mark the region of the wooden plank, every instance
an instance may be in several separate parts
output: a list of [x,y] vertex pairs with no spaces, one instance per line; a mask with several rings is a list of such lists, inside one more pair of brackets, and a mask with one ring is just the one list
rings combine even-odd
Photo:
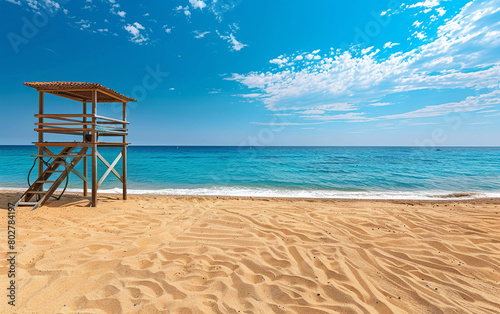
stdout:
[[120,102],[127,101],[127,99],[125,99],[117,95],[114,95],[108,92],[101,89],[98,89],[98,91],[109,96],[114,99],[119,100],[115,102]]
[[97,121],[98,126],[100,124],[124,124],[120,122],[105,121]]
[[96,109],[97,101],[97,91],[93,90],[92,93],[92,114],[91,116],[93,125],[91,133],[92,135],[92,142],[94,143],[92,146],[92,199],[91,206],[96,208],[97,204],[97,188],[98,190],[97,181],[97,145],[95,144],[97,141],[95,127],[97,108]]
[[69,99],[80,102],[82,101],[82,98],[80,97],[75,97],[70,95],[64,94],[59,91],[58,93],[49,91],[45,91],[48,93],[52,95],[61,97]]
[[[123,145],[122,150],[123,159],[122,162],[122,194],[123,200],[127,200],[127,147]],[[127,117],[126,112],[126,107],[127,103],[123,101],[122,106],[122,118],[125,122]],[[124,134],[122,140],[124,144],[126,141],[126,135],[128,134]],[[125,130],[127,126],[125,123],[122,126]]]
[[[60,166],[54,162],[50,164],[49,164],[47,168],[27,190],[24,195],[24,201],[28,202],[36,193],[31,193],[34,191],[38,191],[40,190],[40,186],[43,186],[43,183],[36,182],[39,181],[44,181],[48,180],[53,173],[61,173],[65,171],[55,170]],[[75,149],[70,147],[67,147],[63,148],[62,153],[66,154],[71,153],[71,151]],[[49,152],[51,151],[45,148],[43,149]]]
[[[39,92],[39,114],[42,115],[44,114],[44,94],[43,92]],[[42,174],[44,170],[43,165],[43,157],[39,157],[38,162],[38,176],[39,178]],[[38,135],[38,142],[43,142],[44,140],[44,136],[43,132],[39,132]],[[39,147],[38,153],[39,155],[43,155],[43,149]],[[42,123],[44,122],[43,117],[39,117],[38,123]],[[43,190],[43,184],[42,183],[39,190]]]
[[96,126],[96,130],[101,131],[119,131],[123,132],[127,130],[127,128],[112,126],[106,126],[97,124]]
[[52,125],[59,126],[76,125],[81,125],[83,126],[94,125],[90,122],[83,122],[65,123],[60,123],[56,122],[54,123],[47,122],[43,123],[35,123],[35,125],[47,126]]
[[98,143],[90,142],[43,142],[41,143],[37,142],[33,142],[34,145],[38,147],[88,147],[94,145],[98,145],[102,147],[114,147],[126,145],[128,145],[131,143],[113,142],[96,142]]
[[61,134],[70,135],[81,136],[82,134],[82,132],[74,132],[58,131],[46,131],[48,132],[43,132],[45,135],[45,133],[50,134]]
[[[57,188],[69,174],[74,168],[79,161],[80,161],[82,157],[78,157],[78,156],[74,158],[70,164],[68,164],[64,174],[60,175],[56,180],[56,182],[52,184],[46,192],[46,194],[41,198],[39,202],[39,206],[42,206],[50,197],[55,191]],[[83,148],[80,152],[82,155],[86,153],[87,148]]]
[[[39,88],[38,91],[51,92],[57,92],[61,93],[70,92],[83,92],[88,91],[95,92],[97,91],[106,95],[112,98],[113,98],[114,102],[119,102],[128,101],[128,100],[122,97],[111,93],[101,89],[79,89],[75,88],[67,89],[47,89]],[[103,100],[99,101],[100,102]]]
[[33,116],[38,117],[47,118],[51,118],[70,117],[76,117],[80,118],[87,117],[93,117],[93,115],[91,114],[36,114]]
[[61,127],[59,128],[50,128],[34,129],[34,131],[41,132],[54,132],[58,131],[71,132],[82,132],[87,130],[83,128],[67,128]]
[[37,88],[38,91],[51,92],[71,91],[95,91],[95,89],[83,88],[77,88],[53,89],[48,88],[44,89],[43,87],[41,88]]
[[75,169],[72,169],[72,173],[73,173],[79,177],[81,179],[82,179],[83,182],[86,182],[86,180],[85,176],[80,173],[80,172]]
[[78,99],[83,102],[88,101],[86,100],[90,101],[91,100],[83,95],[74,93],[74,92],[78,92],[76,91],[61,90],[60,93],[64,93],[66,95],[70,95],[68,96],[73,97],[77,99]]
[[[60,154],[57,155],[52,152],[48,148],[44,147],[44,151],[49,155],[54,157],[54,159],[58,158],[60,159],[60,161],[56,160],[53,161],[53,163],[64,163],[66,168],[70,164],[64,160],[66,159],[63,158],[74,158],[72,159],[78,158],[79,161],[81,157],[89,156],[90,155],[83,153],[82,155],[82,150],[81,150],[77,153],[65,153],[65,149],[62,150]],[[73,167],[71,171],[73,173],[76,175],[85,182],[87,180],[85,176],[84,176],[78,171]]]
[[119,124],[128,124],[130,123],[122,120],[111,118],[100,116],[96,115],[95,117],[98,119],[99,119],[115,122]]
[[59,120],[63,121],[67,121],[79,123],[80,123],[84,122],[81,120],[66,118],[44,118],[46,119]]
[[[86,197],[88,193],[88,162],[87,158],[88,154],[83,157],[83,175],[85,179],[84,181],[83,179],[83,196]],[[83,114],[87,114],[87,104],[85,101],[83,104]],[[87,118],[83,117],[84,128],[87,129]],[[86,141],[85,137],[85,133],[83,136],[83,141],[85,142]],[[91,122],[90,125],[94,125]]]
[[118,162],[121,158],[122,157],[122,153],[120,152],[118,156],[117,156],[113,162],[108,168],[101,178],[98,183],[98,187],[100,186],[112,170],[114,170],[114,168]]
[[[46,154],[42,155],[30,155],[30,157],[39,157],[43,156],[48,158],[53,157],[51,158],[56,157],[60,157],[60,155],[53,155]],[[72,155],[68,155],[67,157],[75,157],[78,155],[74,154],[70,154]],[[91,154],[85,154],[87,155],[83,155],[87,157],[91,156]]]
[[[98,134],[102,137],[121,137],[125,134],[125,135],[129,135],[127,133],[121,133],[117,134],[111,133],[100,133]],[[123,143],[118,143],[121,144]],[[101,144],[100,146],[102,146]]]
[[[98,158],[109,168],[112,166],[105,160],[103,156],[98,153],[97,154],[97,158]],[[122,176],[114,169],[112,169],[113,174],[121,181],[123,182]]]

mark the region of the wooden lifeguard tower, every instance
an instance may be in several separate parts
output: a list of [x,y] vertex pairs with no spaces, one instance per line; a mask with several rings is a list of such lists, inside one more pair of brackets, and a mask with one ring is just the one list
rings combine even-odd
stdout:
[[[126,116],[126,104],[137,101],[99,84],[75,82],[29,82],[24,85],[34,88],[39,92],[39,113],[34,115],[38,119],[35,130],[38,134],[38,142],[33,143],[38,149],[38,154],[33,156],[38,158],[38,178],[13,206],[32,206],[34,210],[45,203],[67,177],[72,173],[76,174],[83,182],[83,194],[87,197],[88,183],[88,167],[87,158],[91,157],[92,181],[91,185],[92,191],[91,206],[95,207],[97,203],[97,191],[99,187],[111,172],[123,183],[123,200],[127,199],[127,145],[126,138],[128,134]],[[44,97],[45,93],[67,98],[82,103],[82,114],[45,114],[44,109]],[[98,103],[122,103],[122,120],[97,115]],[[111,164],[98,152],[98,147],[114,147],[122,150]],[[50,133],[76,137],[75,141],[53,142],[44,141],[44,135]],[[98,158],[108,168],[98,182],[97,176]],[[114,168],[121,158],[123,166],[122,175],[117,172]],[[83,159],[83,174],[77,171],[74,167]],[[91,104],[91,113],[88,112],[87,104]],[[48,189],[44,189],[44,185],[48,185]],[[54,151],[60,149],[59,153]]]

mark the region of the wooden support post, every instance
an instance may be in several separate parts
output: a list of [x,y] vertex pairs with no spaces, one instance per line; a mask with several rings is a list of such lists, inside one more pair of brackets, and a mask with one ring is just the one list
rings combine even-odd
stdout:
[[[123,167],[123,171],[122,175],[123,181],[122,179],[123,187],[122,185],[123,193],[123,200],[127,200],[127,147],[125,143],[126,143],[126,135],[123,135],[122,161]],[[126,122],[126,102],[122,102],[123,110],[123,115],[122,120]],[[127,128],[127,124],[124,123],[123,126],[124,129]]]
[[[44,92],[39,92],[39,113],[41,116],[44,112]],[[39,178],[44,171],[43,157],[39,157],[38,164],[38,176]],[[42,143],[44,139],[44,135],[43,131],[39,132],[38,133],[38,143]],[[39,152],[38,150],[39,155],[43,155],[44,154],[43,147],[39,147]],[[39,123],[43,123],[43,118],[39,117],[38,121]],[[43,191],[43,184],[41,184],[40,187],[40,191]],[[42,125],[38,126],[42,129],[43,127]]]
[[[83,175],[85,179],[83,182],[83,196],[87,196],[88,192],[88,166],[87,161],[88,163],[87,156],[83,157]],[[87,103],[83,101],[83,114],[85,115],[87,112]],[[84,132],[83,138],[83,142],[86,142],[86,132]],[[87,120],[87,119],[84,115],[83,120],[84,124]],[[84,125],[83,128],[87,129],[87,125]]]
[[97,187],[98,189],[97,180],[97,143],[96,128],[95,124],[96,122],[97,98],[97,90],[92,91],[92,92],[92,121],[93,125],[92,126],[92,142],[94,143],[92,146],[92,202],[91,206],[96,208],[97,204]]

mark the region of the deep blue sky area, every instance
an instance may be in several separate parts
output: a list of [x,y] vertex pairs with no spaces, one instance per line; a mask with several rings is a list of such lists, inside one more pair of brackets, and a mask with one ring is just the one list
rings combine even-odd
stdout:
[[[138,145],[380,145],[436,146],[500,145],[500,23],[500,0],[480,1],[449,1],[435,0],[413,1],[331,1],[191,0],[138,2],[113,0],[0,0],[0,73],[2,120],[0,127],[0,144],[29,144],[36,139],[34,127],[38,96],[35,90],[22,84],[31,81],[66,81],[95,82],[140,100],[129,107],[130,141]],[[80,104],[47,96],[46,112],[79,112]],[[99,105],[98,114],[120,117],[116,105]]]

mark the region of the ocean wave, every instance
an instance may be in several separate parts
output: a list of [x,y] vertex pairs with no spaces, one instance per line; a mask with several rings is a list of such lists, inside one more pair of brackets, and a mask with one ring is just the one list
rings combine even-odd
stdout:
[[[178,196],[220,196],[243,197],[265,197],[288,198],[349,199],[413,200],[459,200],[483,198],[500,198],[500,193],[492,192],[461,192],[439,191],[349,191],[327,190],[300,190],[282,189],[260,188],[228,187],[208,187],[204,188],[182,188],[156,189],[128,189],[128,194],[137,194],[135,195],[148,194]],[[123,189],[117,188],[110,189],[100,189],[98,193],[117,194],[121,194]],[[81,192],[81,189],[67,189],[67,191],[74,192]]]

